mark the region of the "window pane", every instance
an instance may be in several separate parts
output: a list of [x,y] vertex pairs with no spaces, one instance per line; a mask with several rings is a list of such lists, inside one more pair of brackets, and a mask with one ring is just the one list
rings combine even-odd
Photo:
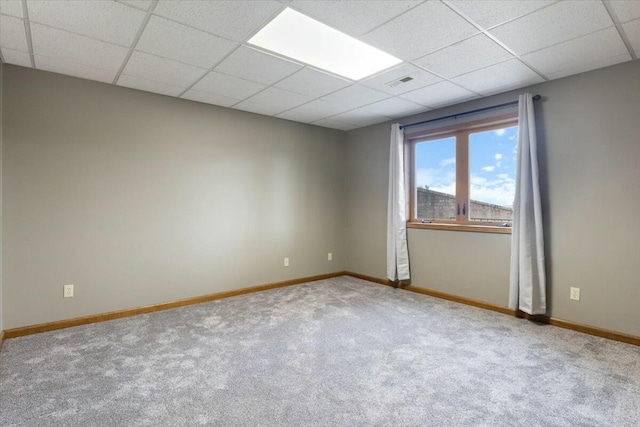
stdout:
[[456,186],[456,137],[450,137],[416,144],[416,153],[415,178],[417,190],[416,217],[420,219],[440,219],[455,220],[456,208],[455,192]]
[[518,126],[511,127],[471,134],[469,139],[470,195],[469,217],[470,221],[496,221],[511,223],[513,212],[513,204],[515,192],[516,157]]

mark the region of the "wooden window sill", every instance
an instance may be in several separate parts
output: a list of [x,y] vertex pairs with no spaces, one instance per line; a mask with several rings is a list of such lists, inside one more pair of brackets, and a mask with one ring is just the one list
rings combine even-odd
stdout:
[[512,227],[505,227],[489,225],[461,224],[428,223],[416,222],[407,222],[407,228],[429,229],[442,230],[457,231],[478,232],[487,233],[508,234],[512,233]]

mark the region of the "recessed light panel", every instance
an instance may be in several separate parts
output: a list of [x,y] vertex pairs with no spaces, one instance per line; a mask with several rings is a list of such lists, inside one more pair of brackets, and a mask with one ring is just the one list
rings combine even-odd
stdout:
[[358,80],[400,63],[401,60],[311,18],[288,7],[250,39],[248,43],[313,66],[353,80]]

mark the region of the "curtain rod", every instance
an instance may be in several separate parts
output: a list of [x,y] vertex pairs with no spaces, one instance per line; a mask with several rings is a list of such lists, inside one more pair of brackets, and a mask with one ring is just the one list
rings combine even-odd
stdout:
[[[510,102],[487,107],[477,109],[455,114],[445,116],[433,119],[412,123],[405,125],[400,126],[401,129],[414,126],[428,123],[442,120],[452,118],[456,118],[467,115],[486,111],[505,107],[515,105],[517,105],[519,101],[514,101]],[[541,99],[541,95],[536,95],[532,97],[535,102]]]

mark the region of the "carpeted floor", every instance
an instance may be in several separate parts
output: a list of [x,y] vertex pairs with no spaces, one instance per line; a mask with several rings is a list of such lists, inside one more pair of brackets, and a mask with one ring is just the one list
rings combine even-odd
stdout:
[[543,326],[500,314],[346,277],[342,277],[140,316],[8,340],[0,353],[0,426],[11,426],[438,426],[640,426],[640,348],[549,326]]

